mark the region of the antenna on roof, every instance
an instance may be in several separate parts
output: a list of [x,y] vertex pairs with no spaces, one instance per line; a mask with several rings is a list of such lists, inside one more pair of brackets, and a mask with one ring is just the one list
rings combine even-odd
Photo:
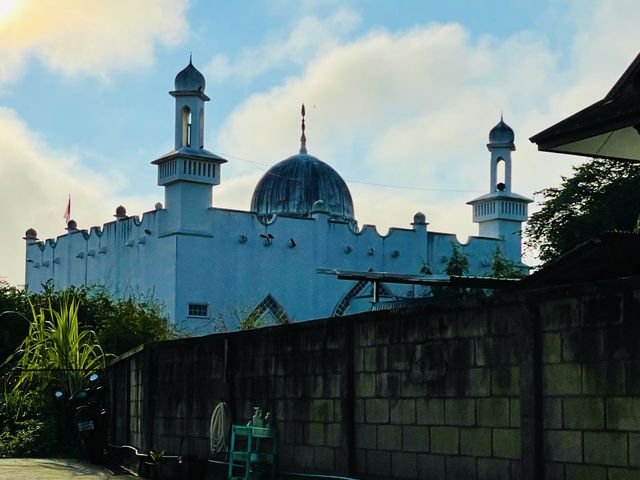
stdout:
[[305,107],[302,103],[301,110],[302,119],[301,126],[302,133],[301,138],[301,144],[300,153],[303,154],[307,154],[306,144],[305,127]]

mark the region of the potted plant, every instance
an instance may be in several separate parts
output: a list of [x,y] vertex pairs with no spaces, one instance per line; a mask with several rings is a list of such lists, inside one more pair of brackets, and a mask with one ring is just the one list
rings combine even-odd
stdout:
[[178,462],[166,458],[164,450],[157,451],[151,450],[148,456],[150,461],[146,463],[148,475],[153,480],[171,480],[179,477],[179,468],[180,466]]

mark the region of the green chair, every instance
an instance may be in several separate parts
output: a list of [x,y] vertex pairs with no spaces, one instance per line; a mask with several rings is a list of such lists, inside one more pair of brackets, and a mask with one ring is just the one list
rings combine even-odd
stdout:
[[[277,432],[275,428],[234,425],[232,429],[228,473],[228,480],[246,480],[253,479],[255,473],[261,476],[267,472],[271,479],[275,479],[277,455]],[[234,468],[242,471],[242,475],[234,475]]]

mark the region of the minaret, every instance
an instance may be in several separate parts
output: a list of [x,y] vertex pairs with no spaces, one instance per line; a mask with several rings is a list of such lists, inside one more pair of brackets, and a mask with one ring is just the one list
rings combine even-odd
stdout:
[[473,222],[479,223],[479,235],[483,237],[499,238],[504,241],[501,249],[504,256],[515,262],[521,262],[521,237],[522,223],[528,219],[528,205],[533,200],[512,192],[511,179],[511,152],[515,150],[513,130],[504,122],[501,115],[501,120],[490,132],[487,147],[490,153],[490,186],[489,193],[468,202],[473,208]]
[[220,167],[226,160],[204,149],[204,104],[211,99],[205,93],[205,78],[193,65],[190,56],[189,64],[175,77],[175,90],[168,93],[175,98],[175,149],[152,162],[158,166],[158,185],[165,187],[165,207],[170,215],[173,228],[179,231],[188,230],[199,230],[200,213],[212,206],[212,186],[220,184]]

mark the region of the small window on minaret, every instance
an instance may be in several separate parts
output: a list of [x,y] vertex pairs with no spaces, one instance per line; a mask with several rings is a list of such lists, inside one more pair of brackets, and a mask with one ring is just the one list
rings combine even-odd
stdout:
[[191,134],[192,136],[191,127],[192,123],[191,110],[185,106],[182,112],[182,146],[191,147]]
[[[506,177],[506,164],[505,160],[501,157],[499,157],[496,162],[496,179],[497,183],[496,188],[501,191],[505,191]],[[498,187],[499,184],[502,188]]]

